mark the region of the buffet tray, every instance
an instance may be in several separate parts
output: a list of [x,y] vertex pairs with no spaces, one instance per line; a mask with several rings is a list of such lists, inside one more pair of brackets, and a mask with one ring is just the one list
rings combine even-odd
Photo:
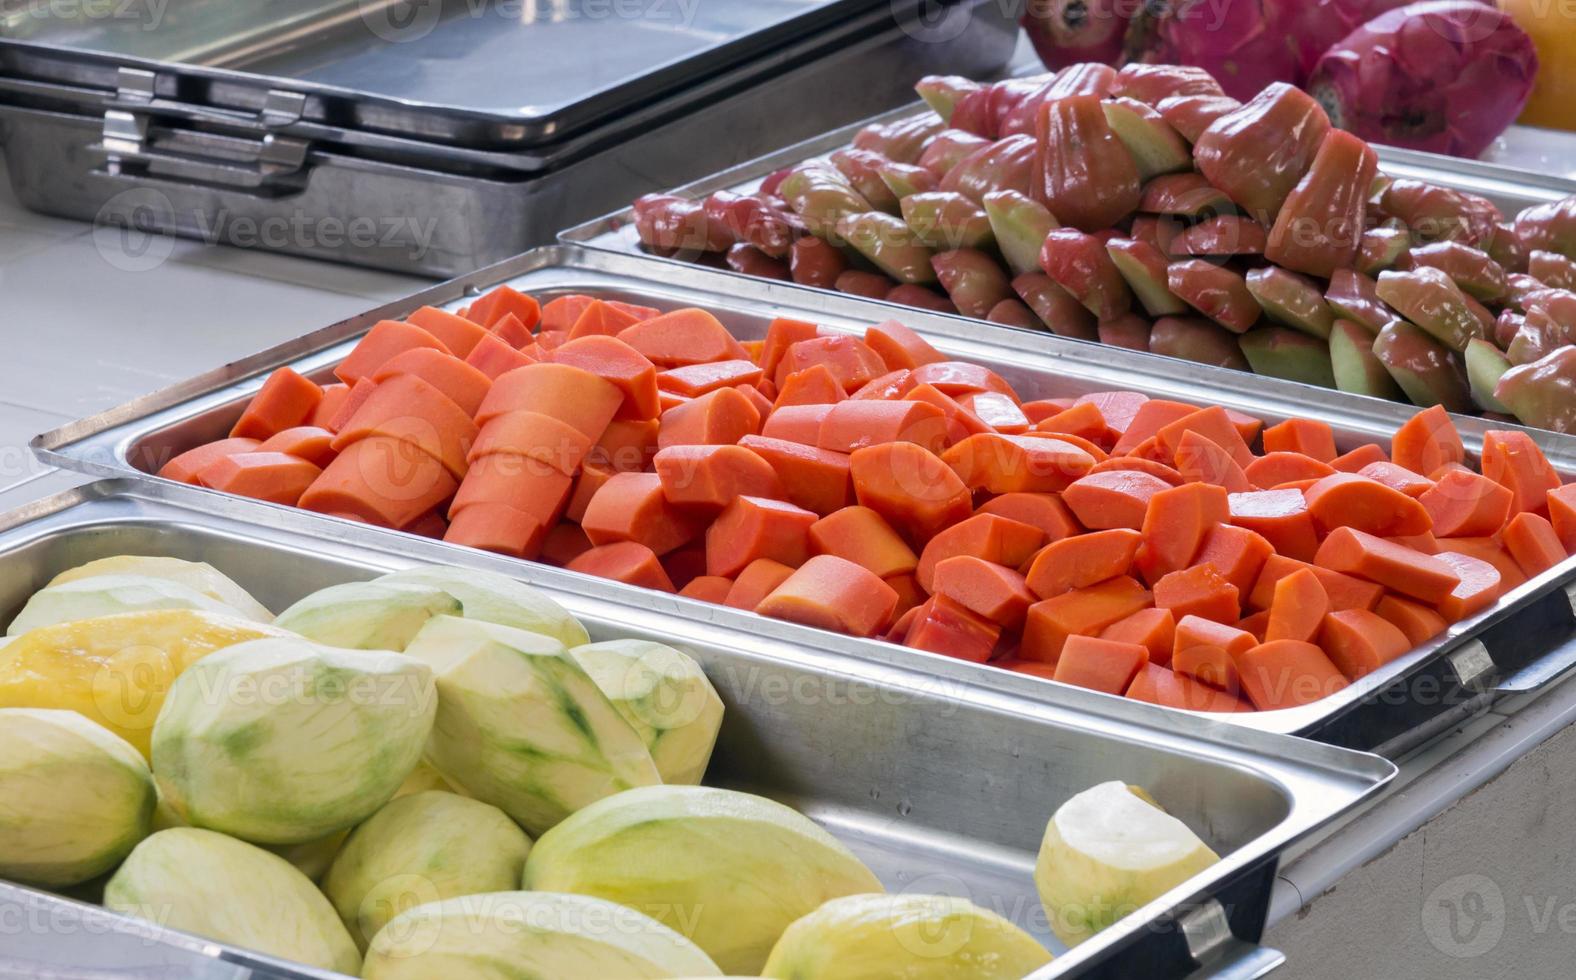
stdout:
[[[563,246],[533,251],[481,272],[440,285],[88,419],[80,420],[33,439],[32,447],[43,460],[87,473],[168,484],[153,475],[174,455],[201,443],[224,437],[269,370],[285,364],[323,380],[370,325],[426,305],[456,307],[487,288],[505,282],[544,301],[568,293],[584,293],[666,309],[697,305],[712,311],[741,339],[761,338],[773,317],[788,316],[854,334],[894,314],[892,306],[859,298],[625,255]],[[1576,557],[1509,592],[1500,602],[1354,684],[1313,704],[1279,711],[1206,716],[1210,725],[1302,735],[1343,746],[1395,755],[1487,707],[1502,694],[1543,683],[1576,665],[1576,613],[1570,591]],[[1387,440],[1415,411],[1398,404],[1043,334],[1027,345],[1024,332],[906,308],[896,315],[951,357],[988,366],[1029,399],[1074,396],[1091,391],[1121,389],[1242,411],[1272,424],[1294,416],[1330,422],[1343,451],[1363,442]],[[752,630],[894,666],[916,665],[936,677],[1060,703],[1076,691],[1059,683],[872,640],[855,638],[509,559],[510,564],[632,595],[650,607],[701,620],[745,624]],[[1576,474],[1576,437],[1537,431],[1534,436],[1560,470]],[[1470,452],[1479,450],[1485,430],[1503,425],[1464,417],[1455,419]],[[287,513],[335,527],[341,520],[248,501],[270,523]],[[476,560],[481,551],[439,544],[456,564]],[[206,501],[227,499],[211,490],[171,487]],[[1190,714],[1176,709],[1141,706],[1177,718]],[[1125,699],[1096,695],[1107,702],[1131,706]],[[412,535],[368,529],[414,542]]]
[[[1065,799],[1091,785],[1116,778],[1144,787],[1224,855],[1221,862],[1036,972],[1035,979],[1208,976],[1247,980],[1272,970],[1282,957],[1258,946],[1279,853],[1390,780],[1396,769],[1375,757],[1272,735],[1172,724],[1150,713],[1083,709],[937,678],[917,666],[876,663],[727,622],[675,615],[648,602],[537,567],[476,555],[467,564],[505,572],[541,588],[584,623],[594,640],[636,636],[682,647],[697,658],[727,704],[725,721],[705,782],[772,796],[807,813],[850,846],[892,891],[960,894],[1017,922],[1057,953],[1031,879],[1044,822]],[[211,563],[276,611],[318,588],[453,557],[452,550],[339,524],[269,519],[237,501],[170,494],[165,488],[108,480],[43,499],[0,517],[0,623],[57,573],[90,560],[121,554],[162,555]],[[328,975],[98,909],[73,899],[0,882],[0,906],[14,911],[0,968],[34,976],[321,977]]]

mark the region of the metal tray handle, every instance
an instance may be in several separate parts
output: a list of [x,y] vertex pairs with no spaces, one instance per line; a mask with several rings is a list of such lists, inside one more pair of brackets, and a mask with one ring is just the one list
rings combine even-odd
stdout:
[[1256,980],[1269,974],[1285,963],[1286,959],[1282,952],[1245,941],[1234,934],[1224,906],[1217,900],[1211,899],[1180,918],[1179,924],[1191,955],[1201,966],[1187,980]]

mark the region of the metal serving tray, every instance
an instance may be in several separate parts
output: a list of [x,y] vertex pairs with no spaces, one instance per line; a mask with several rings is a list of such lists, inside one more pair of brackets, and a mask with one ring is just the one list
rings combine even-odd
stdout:
[[[727,704],[725,723],[706,781],[781,798],[826,826],[868,862],[889,889],[965,895],[1026,927],[1055,951],[1031,878],[1044,823],[1063,800],[1092,784],[1116,778],[1144,786],[1224,855],[1224,860],[1035,974],[1035,978],[1167,978],[1196,975],[1248,980],[1273,970],[1280,954],[1258,947],[1279,852],[1386,783],[1395,768],[1379,758],[1264,734],[1157,724],[1155,715],[1081,709],[940,680],[920,670],[872,663],[726,624],[676,617],[549,570],[502,561],[476,561],[542,587],[586,625],[594,639],[636,636],[679,645],[696,655]],[[109,480],[42,500],[0,518],[0,623],[57,573],[89,560],[123,553],[161,555],[211,562],[276,611],[318,588],[449,557],[444,550],[343,526],[254,521],[256,512],[227,501],[170,498],[160,490]],[[0,883],[0,906],[19,909],[0,963],[29,975],[53,975],[62,966],[174,977],[240,976],[239,966],[268,977],[324,975],[26,888]]]
[[[502,281],[545,300],[567,293],[588,293],[667,309],[698,305],[714,312],[741,338],[761,337],[772,318],[785,315],[856,333],[894,313],[892,307],[858,298],[611,253],[562,246],[534,252],[393,303],[102,414],[38,436],[31,444],[42,460],[84,472],[149,481],[168,459],[197,444],[224,437],[267,372],[283,363],[324,379],[365,329],[380,319],[402,316],[419,305],[453,306]],[[1212,717],[1219,724],[1306,736],[1348,747],[1398,753],[1488,705],[1501,694],[1544,682],[1576,663],[1576,614],[1566,590],[1576,566],[1576,557],[1514,590],[1491,609],[1451,627],[1447,633],[1330,697],[1298,709]],[[906,308],[898,315],[951,357],[990,366],[1027,398],[1067,396],[1118,388],[1249,412],[1271,424],[1294,416],[1329,421],[1344,448],[1388,437],[1413,414],[1406,406],[1046,335],[1026,345],[1023,332]],[[915,664],[935,676],[1057,702],[1073,692],[1066,685],[879,642],[824,632],[731,609],[615,584],[647,605],[704,620],[749,623],[749,628],[891,665]],[[1534,435],[1563,472],[1576,473],[1576,437],[1539,432]],[[1469,448],[1476,451],[1490,422],[1464,417],[1456,421]],[[471,549],[442,545],[460,563],[482,554]],[[293,509],[255,503],[272,521]],[[227,499],[208,490],[181,488],[210,500]],[[308,515],[330,526],[344,522]],[[1178,718],[1187,712],[1155,708]]]
[[[948,9],[961,30],[936,37],[885,10],[870,11],[764,53],[745,66],[694,78],[683,92],[649,100],[596,126],[543,145],[504,149],[463,147],[433,141],[425,134],[397,135],[311,118],[300,92],[275,89],[261,104],[240,109],[217,105],[206,91],[194,93],[173,67],[119,65],[66,81],[0,72],[0,133],[15,194],[31,209],[76,219],[436,277],[471,271],[551,240],[559,229],[626,202],[651,186],[664,186],[742,161],[840,122],[884,109],[909,97],[906,80],[916,68],[988,75],[1007,63],[1016,27],[992,0],[964,0]],[[14,50],[0,40],[0,70]]]

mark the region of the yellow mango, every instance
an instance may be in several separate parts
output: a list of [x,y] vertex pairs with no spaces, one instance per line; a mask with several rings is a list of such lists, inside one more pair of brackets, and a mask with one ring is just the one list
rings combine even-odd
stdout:
[[73,710],[125,738],[147,758],[150,753],[151,730],[171,684],[189,666],[212,652],[240,642],[271,636],[290,636],[286,631],[227,614],[179,609],[124,613],[42,627],[24,633],[0,649],[0,707],[55,708]]

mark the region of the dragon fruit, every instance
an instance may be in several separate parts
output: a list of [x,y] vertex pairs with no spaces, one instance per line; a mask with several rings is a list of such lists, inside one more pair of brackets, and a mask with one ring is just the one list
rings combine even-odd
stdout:
[[1150,0],[1131,18],[1123,51],[1128,60],[1148,63],[1194,65],[1208,70],[1231,96],[1246,101],[1272,82],[1302,83],[1326,49],[1366,21],[1406,0]]
[[1528,100],[1537,73],[1538,59],[1530,38],[1508,15],[1478,0],[1423,0],[1375,17],[1329,49],[1317,62],[1306,87],[1323,104],[1336,125],[1372,142],[1473,158],[1481,154],[1518,115]]
[[1028,0],[1022,20],[1026,32],[1037,53],[1048,68],[1057,69],[1080,62],[1098,62],[1111,63],[1120,56],[1128,23],[1139,0]]

